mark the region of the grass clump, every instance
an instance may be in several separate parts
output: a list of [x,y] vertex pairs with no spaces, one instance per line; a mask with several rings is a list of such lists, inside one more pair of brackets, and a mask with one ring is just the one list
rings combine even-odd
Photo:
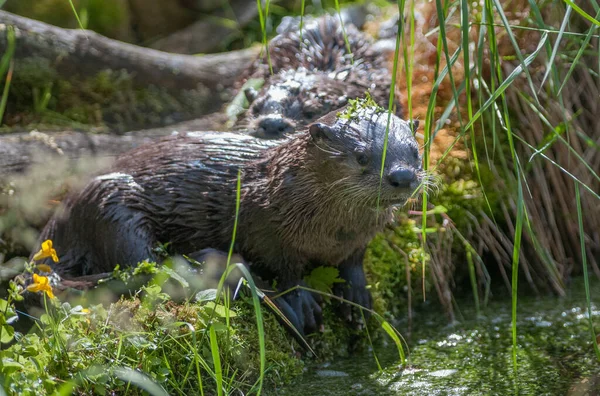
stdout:
[[[35,285],[49,285],[52,281],[49,268],[29,265],[30,270],[35,268],[34,283],[24,287],[12,282],[10,297],[0,302],[4,308],[1,316],[5,337],[1,337],[4,343],[17,340],[1,350],[0,372],[4,387],[11,394],[52,394],[67,382],[80,394],[104,394],[114,392],[126,392],[130,394],[145,394],[144,381],[153,384],[154,388],[170,394],[212,393],[216,389],[221,389],[225,394],[237,389],[246,392],[253,390],[260,377],[270,387],[285,383],[302,371],[302,361],[294,358],[287,337],[272,315],[265,315],[264,331],[267,336],[266,370],[262,373],[258,349],[258,334],[252,304],[243,299],[231,307],[216,300],[216,290],[202,292],[195,298],[176,303],[164,290],[171,290],[164,281],[180,281],[167,267],[145,262],[134,268],[115,271],[114,279],[133,283],[138,276],[152,275],[153,279],[132,296],[124,296],[109,305],[91,304],[87,309],[75,302],[62,302],[52,294],[52,290],[44,291]],[[44,308],[32,331],[27,334],[7,330],[15,320],[14,303],[20,301],[25,290],[46,292],[41,296]],[[137,382],[128,374],[130,370],[141,373],[145,379]],[[104,293],[111,294],[110,285]]]

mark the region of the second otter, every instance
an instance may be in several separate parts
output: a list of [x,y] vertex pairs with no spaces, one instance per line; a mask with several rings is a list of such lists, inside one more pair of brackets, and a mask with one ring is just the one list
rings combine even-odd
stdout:
[[[227,250],[231,240],[235,214],[238,171],[241,170],[241,199],[235,250],[252,263],[251,269],[267,279],[276,279],[280,291],[298,284],[311,267],[325,265],[338,267],[342,278],[347,280],[342,296],[356,303],[369,305],[369,297],[362,267],[363,257],[367,242],[391,220],[392,206],[403,205],[423,180],[420,157],[411,124],[391,115],[383,181],[379,182],[388,113],[377,107],[361,106],[341,114],[330,113],[293,138],[282,142],[272,142],[243,135],[227,133],[201,133],[170,137],[127,153],[118,159],[110,173],[94,178],[81,192],[71,195],[42,232],[41,239],[52,239],[62,259],[55,269],[62,276],[83,275],[111,271],[115,265],[134,265],[145,259],[157,260],[153,248],[160,242],[170,242],[177,253],[190,254],[208,247]],[[315,331],[320,318],[320,308],[309,292],[298,290],[283,297],[292,310],[289,320],[301,331]]]
[[[367,91],[376,103],[384,108],[388,106],[392,81],[391,72],[388,70],[386,56],[373,48],[373,41],[365,34],[359,31],[351,24],[343,26],[336,16],[324,16],[319,18],[305,20],[305,24],[302,29],[292,29],[281,34],[272,39],[269,45],[270,59],[258,59],[249,69],[245,78],[261,78],[265,80],[265,84],[259,92],[249,88],[244,92],[251,106],[237,122],[237,127],[245,130],[249,129],[254,136],[271,139],[279,139],[296,131],[331,111],[339,109],[346,105],[350,99],[363,97]],[[402,112],[397,91],[394,104],[396,116],[402,117]],[[271,61],[273,75],[269,71],[268,60]]]

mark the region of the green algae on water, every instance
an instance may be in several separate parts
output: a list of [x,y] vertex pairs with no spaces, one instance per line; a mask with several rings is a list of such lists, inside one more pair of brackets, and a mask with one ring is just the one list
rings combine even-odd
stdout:
[[[384,346],[375,346],[375,352],[384,366],[383,372],[378,372],[371,354],[354,355],[350,358],[313,366],[290,387],[277,392],[282,395],[302,394],[339,395],[501,395],[514,394],[515,381],[521,395],[550,395],[567,394],[572,388],[592,394],[600,393],[600,371],[590,342],[585,298],[581,279],[576,279],[571,286],[571,293],[566,299],[550,296],[519,296],[518,351],[519,372],[514,376],[511,360],[511,312],[510,297],[495,301],[482,311],[482,315],[477,319],[473,302],[469,300],[457,302],[465,319],[450,325],[437,306],[419,311],[413,323],[412,338],[408,341],[410,349],[409,364],[404,368],[399,365],[392,349]],[[600,306],[592,305],[592,316],[595,322],[600,321]],[[406,331],[406,319],[395,325],[401,333]],[[336,375],[324,375],[323,370],[336,373]],[[593,292],[600,293],[600,287],[595,285]]]

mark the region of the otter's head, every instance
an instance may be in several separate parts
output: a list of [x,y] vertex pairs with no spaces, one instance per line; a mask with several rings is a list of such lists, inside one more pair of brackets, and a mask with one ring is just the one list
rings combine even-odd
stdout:
[[283,72],[272,78],[268,85],[259,91],[249,87],[244,92],[251,106],[239,122],[237,126],[250,130],[250,134],[256,137],[268,139],[278,139],[283,138],[331,111],[339,108],[347,103],[346,86],[343,81],[330,73],[314,72],[308,72],[302,69]]
[[[353,102],[345,110],[334,117],[330,114],[309,126],[308,130],[310,135],[309,152],[315,160],[314,165],[320,168],[316,173],[326,178],[325,183],[330,186],[330,192],[337,195],[351,205],[374,207],[379,202],[380,207],[387,207],[395,205],[403,205],[422,185],[424,177],[419,149],[414,133],[418,127],[418,121],[405,121],[372,104],[367,100]],[[389,118],[389,130],[382,179],[381,173],[388,120]]]

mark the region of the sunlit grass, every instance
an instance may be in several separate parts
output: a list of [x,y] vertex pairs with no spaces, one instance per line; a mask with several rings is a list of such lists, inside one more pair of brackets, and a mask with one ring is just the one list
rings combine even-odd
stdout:
[[[535,226],[540,217],[531,217],[527,201],[533,188],[529,168],[534,156],[540,156],[551,165],[558,168],[585,190],[597,199],[599,194],[578,174],[573,173],[546,153],[555,142],[560,142],[592,177],[597,180],[597,173],[588,162],[591,157],[586,156],[569,141],[570,135],[560,132],[537,108],[542,106],[538,94],[544,88],[544,101],[548,93],[556,97],[561,106],[567,107],[560,94],[567,84],[572,84],[569,79],[585,55],[589,55],[589,43],[596,38],[597,27],[589,27],[584,35],[569,31],[570,11],[568,6],[559,29],[552,29],[543,22],[542,12],[534,2],[530,2],[532,16],[538,27],[511,25],[499,0],[488,0],[474,12],[470,3],[463,1],[453,3],[437,1],[438,35],[434,80],[427,110],[424,131],[424,167],[428,167],[428,148],[440,128],[451,118],[460,126],[453,142],[448,146],[432,170],[437,170],[459,142],[468,137],[474,176],[480,183],[487,210],[497,227],[502,227],[503,223],[498,223],[488,193],[498,194],[488,185],[484,185],[481,164],[507,175],[507,193],[511,195],[511,229],[505,230],[512,238],[512,265],[513,367],[517,370],[517,287],[519,274],[523,271],[529,275],[531,264],[519,265],[522,260],[523,238],[534,248],[527,253],[535,252],[543,268],[543,277],[550,280],[560,295],[565,286],[563,276],[557,267],[547,240],[539,240]],[[506,94],[510,93],[512,99],[515,92],[529,103],[534,112],[556,135],[536,150],[536,143],[527,140],[513,125],[521,119],[515,113],[525,109],[512,109]],[[468,240],[464,246],[475,304],[479,306],[478,286],[472,258],[475,251]],[[442,83],[453,96],[436,123],[438,97]],[[530,70],[545,51],[547,59],[544,77],[534,79]],[[514,29],[539,32],[536,42],[519,42],[521,36],[514,35]],[[555,64],[558,59],[572,58],[565,78]],[[565,41],[580,42],[575,51],[566,55],[563,48]],[[411,85],[412,71],[405,66],[408,93]],[[535,150],[531,158],[523,156],[523,147]],[[460,36],[449,36],[446,28],[460,31]],[[499,51],[508,47],[514,50],[509,57]],[[563,118],[567,128],[571,120],[566,117],[570,112],[565,109]],[[424,214],[421,229],[425,240],[426,219]],[[422,213],[426,214],[428,197],[424,197]],[[461,70],[462,79],[456,79],[453,70]],[[412,64],[406,50],[404,56],[405,64]],[[503,68],[508,61],[515,65],[512,69]],[[455,45],[456,50],[451,54],[449,40]],[[533,50],[523,51],[519,45],[531,48],[533,43]],[[526,83],[527,95],[520,89]],[[410,21],[411,15],[405,11],[406,20]],[[476,45],[472,47],[472,38],[476,38]],[[586,19],[593,17],[579,13]],[[578,234],[585,233],[582,227]],[[451,25],[458,20],[461,24]]]
[[80,18],[73,2],[73,0],[68,0],[74,15],[80,28],[81,29],[85,29],[84,25],[81,20]]
[[268,14],[269,0],[266,0],[264,11],[262,7],[261,0],[257,0],[257,7],[259,19],[262,35],[262,40],[267,59],[267,62],[269,66],[270,73],[273,74],[273,69],[271,60],[270,53],[268,46],[267,37],[266,21]]
[[15,48],[15,34],[13,26],[8,26],[6,30],[7,50],[3,55],[0,61],[0,78],[4,77],[4,86],[1,99],[0,100],[0,126],[2,122],[7,103],[12,77],[14,65],[13,59]]

